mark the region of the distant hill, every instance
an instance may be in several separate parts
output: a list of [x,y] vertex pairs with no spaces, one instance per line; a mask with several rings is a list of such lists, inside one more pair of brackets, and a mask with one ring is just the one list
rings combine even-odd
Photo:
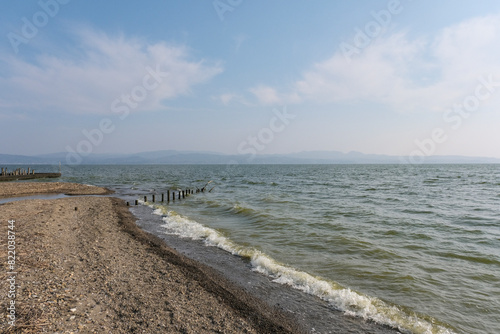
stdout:
[[34,156],[12,155],[6,154],[0,154],[0,164],[41,164],[46,163],[45,159],[43,158],[38,157]]
[[[81,164],[397,164],[407,162],[407,157],[371,154],[356,152],[345,153],[336,151],[309,151],[287,154],[257,155],[231,155],[214,152],[180,151],[171,150],[164,150],[160,151],[142,152],[132,154],[92,154],[82,159]],[[0,154],[0,164],[60,164],[68,164],[66,152],[31,156]],[[483,157],[449,156],[432,156],[424,158],[423,163],[438,164],[484,163],[500,163],[500,159]],[[74,164],[74,159],[69,161]]]

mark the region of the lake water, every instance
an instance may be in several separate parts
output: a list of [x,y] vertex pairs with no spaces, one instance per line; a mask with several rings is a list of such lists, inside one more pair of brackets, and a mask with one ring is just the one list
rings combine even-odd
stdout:
[[209,181],[207,192],[165,204],[147,203],[162,222],[156,233],[203,241],[204,245],[217,247],[248,261],[250,270],[258,272],[283,285],[318,297],[332,309],[399,328],[404,333],[498,333],[500,322],[500,165],[188,165],[158,165],[154,166],[91,166],[63,167],[63,180],[105,186],[116,190],[120,196],[140,199],[146,194],[156,193],[158,198],[169,189],[201,188]]

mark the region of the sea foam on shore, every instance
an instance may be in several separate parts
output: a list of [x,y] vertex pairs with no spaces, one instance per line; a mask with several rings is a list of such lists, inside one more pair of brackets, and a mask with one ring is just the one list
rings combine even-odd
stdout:
[[390,304],[377,298],[365,295],[342,286],[336,282],[312,275],[281,263],[259,250],[238,245],[217,230],[207,227],[172,210],[166,206],[139,201],[142,205],[147,205],[154,210],[153,214],[161,216],[164,223],[165,233],[176,235],[183,238],[189,238],[193,240],[203,240],[206,246],[213,246],[224,250],[234,255],[248,258],[252,265],[252,270],[270,276],[274,282],[287,285],[293,288],[318,297],[328,302],[332,308],[342,311],[347,315],[358,317],[392,327],[397,328],[402,332],[422,334],[430,333],[443,334],[454,334],[449,329],[439,325],[433,320]]

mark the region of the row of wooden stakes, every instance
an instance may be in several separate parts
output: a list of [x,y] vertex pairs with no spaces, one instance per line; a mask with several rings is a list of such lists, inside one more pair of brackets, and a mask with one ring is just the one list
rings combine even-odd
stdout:
[[[173,191],[168,190],[166,194],[166,203],[170,202],[170,200],[175,201],[177,196],[178,200],[180,200],[192,194],[201,192],[205,192],[206,187],[211,181],[201,189],[192,190],[192,189]],[[152,193],[151,198],[151,202],[156,202],[156,195]],[[161,192],[161,201],[158,202],[165,202],[165,194]],[[144,202],[148,202],[148,196],[144,196]],[[138,201],[137,198],[135,201],[135,205],[138,205]],[[130,206],[130,202],[126,202],[127,206]],[[214,187],[209,190],[210,193],[212,191]]]
[[20,168],[18,168],[15,170],[11,172],[8,172],[7,168],[1,168],[1,176],[16,176],[33,175],[35,174],[35,170],[34,169],[28,168],[28,170]]

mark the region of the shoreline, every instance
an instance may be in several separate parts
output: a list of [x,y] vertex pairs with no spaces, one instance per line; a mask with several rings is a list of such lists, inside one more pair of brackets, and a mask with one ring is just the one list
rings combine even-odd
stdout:
[[89,185],[75,183],[57,182],[6,182],[4,183],[0,183],[0,198],[10,198],[27,196],[32,195],[56,194],[75,195],[107,195],[112,194],[115,192],[106,188]]
[[59,178],[61,177],[61,173],[39,173],[35,174],[30,174],[8,175],[0,175],[0,182],[7,182],[21,180],[45,179],[48,178]]
[[[169,247],[159,238],[140,229],[136,224],[136,219],[121,199],[109,197],[69,197],[49,200],[24,200],[0,205],[0,230],[3,249],[7,249],[6,238],[9,220],[14,220],[16,247],[16,323],[12,328],[4,320],[0,326],[1,331],[29,333],[43,331],[73,331],[89,333],[107,331],[119,332],[144,331],[149,333],[164,332],[282,333],[298,333],[305,332],[289,316],[271,307],[230,282],[210,267],[185,257]],[[59,182],[37,183],[3,183],[0,187],[0,197],[15,197],[38,194],[63,193],[70,195],[101,195],[113,193],[108,189],[92,186]],[[7,255],[5,250],[1,255],[2,270],[0,279],[2,319],[6,318],[9,299],[4,291],[8,291],[7,272]]]

